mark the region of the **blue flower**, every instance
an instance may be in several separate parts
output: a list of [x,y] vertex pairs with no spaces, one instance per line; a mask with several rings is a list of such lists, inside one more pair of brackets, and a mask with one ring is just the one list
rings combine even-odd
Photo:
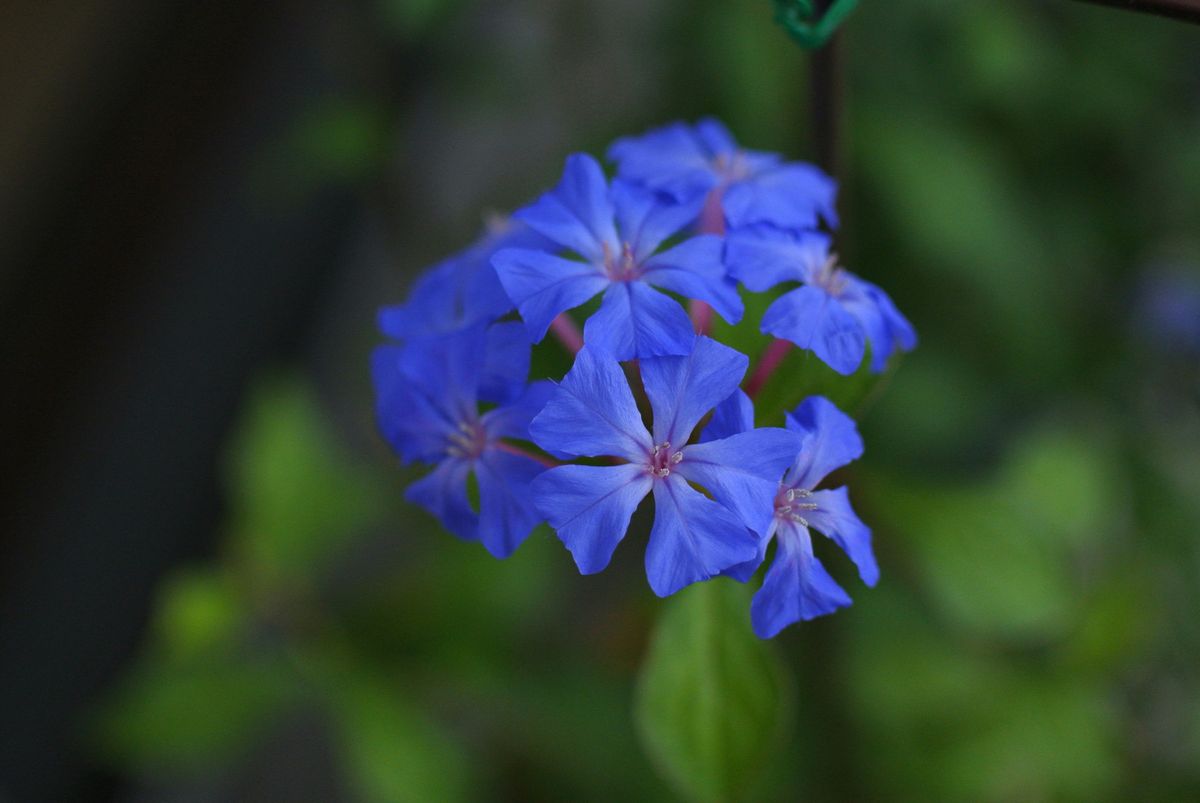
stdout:
[[787,232],[771,227],[755,227],[731,232],[727,238],[726,259],[730,273],[752,291],[761,292],[783,282],[800,282],[800,286],[779,297],[764,313],[760,330],[814,352],[820,359],[840,374],[851,375],[861,364],[868,341],[871,346],[871,371],[881,373],[895,349],[910,350],[916,346],[916,332],[882,289],[840,268],[827,236],[817,232]]
[[[449,335],[415,340],[403,345],[378,346],[372,355],[372,370],[376,393],[376,413],[381,432],[405,462],[412,460],[436,464],[432,473],[408,487],[405,498],[431,512],[451,532],[468,541],[481,541],[491,554],[503,559],[512,553],[541,519],[530,499],[530,484],[546,467],[534,457],[504,443],[503,438],[529,440],[528,424],[544,405],[553,387],[550,382],[527,383],[529,341],[519,323],[471,327]],[[479,409],[480,391],[487,385],[500,405],[482,414]],[[478,512],[468,499],[467,478],[474,472],[479,491]],[[511,344],[515,342],[524,344],[524,356]]]
[[492,322],[511,312],[514,306],[505,293],[491,264],[491,257],[499,250],[511,247],[541,248],[548,245],[548,241],[524,224],[509,217],[496,217],[488,221],[487,230],[476,243],[432,267],[416,281],[405,304],[380,309],[378,321],[382,333],[399,340],[449,333],[475,324]]
[[[768,545],[773,538],[777,544],[774,559],[761,588],[756,592],[751,605],[752,626],[760,638],[771,638],[789,624],[827,614],[852,603],[848,595],[827,572],[813,552],[810,528],[814,528],[832,539],[856,564],[861,578],[868,586],[874,586],[880,574],[871,546],[871,532],[851,508],[845,486],[831,490],[814,490],[827,474],[862,456],[863,445],[853,420],[821,396],[807,398],[786,420],[787,429],[801,436],[799,452],[779,487],[772,504],[773,518],[760,543],[757,557],[725,572],[740,581],[748,580],[765,558]],[[731,437],[752,427],[752,409],[747,398],[739,392],[719,405],[704,435],[714,437]]]
[[715,191],[719,196],[726,222],[731,228],[760,223],[770,223],[783,228],[807,229],[816,228],[821,217],[831,226],[838,225],[835,209],[836,183],[818,168],[809,164],[783,161],[778,155],[741,149],[725,126],[714,119],[706,118],[693,125],[675,123],[654,129],[640,136],[620,138],[609,148],[608,157],[618,164],[618,177],[666,194],[678,201],[688,201]]
[[[759,537],[773,523],[771,503],[785,469],[793,461],[801,439],[784,429],[752,429],[724,438],[688,445],[692,432],[705,414],[735,390],[749,363],[745,356],[706,337],[697,337],[689,355],[648,358],[640,362],[641,376],[653,415],[653,434],[646,429],[620,364],[587,346],[579,352],[574,365],[530,427],[534,442],[557,457],[613,457],[623,461],[613,465],[569,465],[550,469],[533,480],[535,503],[573,556],[582,574],[604,570],[641,500],[653,493],[656,512],[644,560],[650,586],[658,596],[668,596],[688,584],[709,578],[756,556]],[[705,487],[712,499],[696,490],[690,483]]]
[[492,260],[507,295],[516,305],[535,342],[541,340],[554,318],[604,292],[603,303],[584,325],[584,342],[621,360],[648,356],[689,354],[695,337],[689,316],[676,301],[653,287],[707,302],[730,323],[740,320],[743,308],[734,282],[728,279],[722,262],[722,239],[711,235],[694,236],[659,254],[659,246],[695,218],[699,204],[664,204],[649,192],[615,181],[610,187],[595,159],[578,153],[568,158],[560,184],[515,216],[574,256],[570,259],[546,249],[516,248],[498,251]]

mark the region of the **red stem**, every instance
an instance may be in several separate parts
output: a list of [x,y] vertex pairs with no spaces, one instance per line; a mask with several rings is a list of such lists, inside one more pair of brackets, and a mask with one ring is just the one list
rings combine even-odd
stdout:
[[697,333],[703,335],[710,335],[712,326],[713,311],[710,305],[703,301],[692,299],[689,304],[689,309],[694,328]]
[[496,440],[493,445],[497,449],[515,455],[527,458],[550,468],[561,466],[563,463],[552,458],[531,452],[521,447],[501,440]]
[[551,330],[564,347],[573,354],[578,354],[584,344],[582,335],[579,328],[567,313],[561,313],[551,323]]
[[[717,187],[710,191],[706,198],[697,223],[697,229],[700,234],[711,234],[721,236],[725,235],[725,223],[722,203],[723,187]],[[689,311],[695,329],[698,334],[707,335],[711,334],[713,310],[711,306],[703,301],[693,299],[689,305]]]
[[748,396],[755,398],[783,361],[793,344],[788,340],[776,339],[765,349],[744,389]]

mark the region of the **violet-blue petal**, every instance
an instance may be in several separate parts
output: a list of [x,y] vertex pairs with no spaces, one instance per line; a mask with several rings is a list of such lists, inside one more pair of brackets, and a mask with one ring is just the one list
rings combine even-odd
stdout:
[[689,352],[695,339],[694,329],[690,318],[677,301],[641,282],[616,282],[611,285],[605,293],[601,306],[586,322],[584,328],[584,340],[586,344],[620,361],[664,355],[683,355]]
[[772,638],[785,627],[798,621],[807,621],[851,604],[850,597],[827,572],[812,552],[810,536],[804,528],[798,525],[790,525],[780,528],[776,535],[777,546],[773,562],[767,573],[762,586],[755,595],[751,604],[751,618],[754,631],[760,638]]
[[641,361],[642,380],[654,414],[653,431],[655,444],[670,442],[677,449],[686,443],[699,420],[737,388],[749,364],[746,356],[705,336],[698,336],[690,355],[675,357],[660,357]]
[[731,231],[726,238],[725,261],[730,275],[754,292],[763,292],[783,282],[805,281],[817,271],[829,256],[830,240],[825,234],[813,231],[792,234],[767,226],[755,226]]
[[556,390],[556,385],[547,379],[529,384],[521,395],[508,404],[493,409],[481,415],[480,420],[490,438],[512,438],[522,440],[530,440],[529,426],[533,418],[540,413]]
[[624,137],[614,142],[607,152],[608,158],[617,164],[619,177],[667,194],[678,200],[690,200],[703,195],[718,183],[718,178],[711,164],[711,156],[688,124],[677,122],[653,129],[641,135]]
[[694,133],[696,137],[703,145],[706,152],[713,156],[730,156],[737,152],[738,146],[736,141],[732,134],[725,125],[712,116],[699,119],[694,127]]
[[573,154],[567,158],[559,184],[536,201],[517,212],[514,216],[551,240],[594,262],[602,262],[606,247],[613,253],[619,253],[619,243],[614,226],[614,210],[609,195],[608,183],[599,164],[588,154]]
[[531,248],[544,249],[552,244],[521,222],[509,219],[490,224],[489,229],[477,242],[426,271],[414,284],[404,304],[380,309],[379,324],[384,334],[402,340],[452,332],[466,326],[493,321],[511,311],[514,306],[504,291],[491,264],[493,253],[504,248]]
[[613,201],[621,241],[630,244],[635,261],[640,263],[652,254],[666,240],[694,222],[697,218],[703,205],[703,197],[688,202],[673,202],[643,187],[617,180],[613,182],[610,193]]
[[493,449],[487,449],[475,465],[479,494],[478,538],[491,554],[499,559],[507,558],[525,539],[542,518],[533,502],[531,484],[535,477],[547,470],[544,465],[528,458]]
[[446,437],[455,431],[457,424],[438,403],[418,390],[402,368],[405,346],[379,346],[374,349],[371,356],[372,377],[375,390],[375,407],[377,423],[383,436],[404,461],[419,460],[432,462],[438,460],[444,452]]
[[860,457],[865,449],[854,421],[826,398],[814,395],[804,400],[786,419],[785,424],[788,429],[801,435],[803,439],[796,462],[785,480],[788,486],[811,490],[830,473]]
[[479,380],[479,397],[484,400],[501,404],[513,400],[524,391],[529,373],[531,345],[530,337],[525,327],[517,320],[492,324],[486,331],[483,367]]
[[746,527],[761,535],[765,534],[774,517],[774,500],[785,472],[792,464],[801,445],[800,435],[781,428],[760,428],[718,440],[686,446],[682,450],[683,459],[674,470],[688,480],[705,488],[715,500],[738,515]]
[[479,382],[484,370],[487,353],[487,340],[486,327],[481,324],[447,334],[414,339],[405,344],[399,363],[402,371],[420,391],[436,401],[452,420],[459,421],[476,414]]
[[540,342],[555,317],[561,313],[585,303],[606,288],[610,281],[593,265],[556,256],[543,251],[528,249],[505,249],[496,253],[492,261],[506,293],[516,306],[534,342]]
[[765,311],[761,324],[761,330],[778,338],[789,340],[801,348],[811,350],[833,370],[843,375],[852,375],[861,363],[865,352],[865,337],[860,323],[824,290],[814,286],[801,286],[780,297]]
[[818,509],[805,512],[805,517],[811,526],[836,542],[855,564],[864,583],[873,587],[879,579],[879,568],[872,548],[870,528],[861,521],[850,505],[847,488],[840,487],[836,489],[815,491],[806,501],[817,504]]
[[467,492],[467,479],[472,464],[465,459],[449,458],[440,463],[431,473],[408,486],[405,493],[407,500],[422,507],[438,519],[447,530],[460,538],[470,541],[478,540],[479,517],[471,507]]
[[723,258],[722,238],[707,234],[693,237],[662,253],[651,257],[644,264],[643,281],[689,298],[706,302],[729,323],[737,323],[743,315],[743,304],[734,281],[729,278]]
[[618,456],[640,463],[645,461],[653,447],[638,410],[624,373],[616,361],[585,346],[576,357],[574,365],[556,389],[542,411],[530,424],[530,433],[534,442],[548,452],[562,458],[581,456]]
[[601,571],[607,566],[616,547],[625,534],[631,517],[641,500],[648,494],[653,483],[644,465],[627,464],[616,466],[593,466],[571,465],[549,469],[535,478],[531,485],[533,499],[538,509],[571,553],[582,574],[593,574]]
[[714,408],[712,417],[700,435],[699,442],[703,443],[746,432],[754,428],[754,411],[753,402],[746,393],[739,388],[732,394]]
[[736,516],[724,507],[695,490],[678,473],[672,472],[666,479],[654,482],[655,516],[645,556],[646,573],[649,583],[656,596],[665,597],[692,583],[710,578],[733,566],[755,558],[758,540]]
[[835,228],[838,222],[834,205],[837,188],[836,182],[815,166],[799,163],[786,163],[759,173],[745,180],[731,184],[724,193],[722,204],[728,226],[735,228],[760,223],[768,223],[785,229],[812,229],[817,227],[821,218]]

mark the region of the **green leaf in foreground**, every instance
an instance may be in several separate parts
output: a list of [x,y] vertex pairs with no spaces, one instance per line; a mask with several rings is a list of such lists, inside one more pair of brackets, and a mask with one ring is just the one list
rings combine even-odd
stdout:
[[755,638],[750,627],[747,588],[723,577],[687,588],[669,600],[659,622],[639,680],[635,716],[641,739],[657,767],[689,799],[707,801],[741,799],[781,741],[793,697],[772,644]]

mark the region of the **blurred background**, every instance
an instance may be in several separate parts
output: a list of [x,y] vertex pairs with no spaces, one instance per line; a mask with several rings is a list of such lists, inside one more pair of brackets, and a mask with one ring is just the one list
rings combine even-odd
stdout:
[[[561,544],[541,529],[506,563],[451,537],[401,499],[409,479],[374,434],[367,363],[377,306],[401,301],[414,273],[475,238],[486,211],[513,209],[553,182],[565,156],[671,120],[717,114],[747,146],[812,160],[807,56],[774,25],[767,0],[363,0],[338,4],[217,0],[7,0],[0,15],[0,435],[5,462],[0,551],[0,799],[18,801],[258,801],[677,800],[642,752],[630,713],[638,667],[660,605],[643,581],[639,550],[627,544],[606,574],[581,579]],[[863,2],[845,27],[840,251],[851,269],[887,288],[923,338],[861,418],[868,453],[846,476],[861,517],[873,526],[884,580],[868,591],[833,552],[820,553],[856,600],[849,610],[790,629],[774,641],[795,687],[783,734],[745,800],[1200,800],[1200,27],[1062,0],[979,3]]]

